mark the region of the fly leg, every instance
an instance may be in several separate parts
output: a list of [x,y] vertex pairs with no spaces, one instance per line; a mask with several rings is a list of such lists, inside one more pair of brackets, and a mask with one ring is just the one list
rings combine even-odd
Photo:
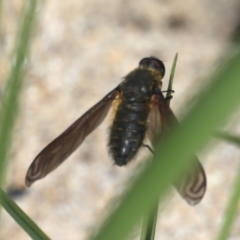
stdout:
[[[170,96],[166,96],[165,98],[168,103],[169,104],[170,104],[170,100],[174,97],[171,95]],[[174,93],[174,90],[164,90],[166,91],[161,91],[163,94],[163,92],[167,92],[168,93],[169,92]]]
[[[164,91],[160,91],[163,93],[167,92],[168,93],[169,92],[174,93],[176,91],[172,90],[166,90]],[[168,96],[170,97],[165,97],[165,98],[169,103],[171,98],[172,100],[173,96]]]
[[172,100],[173,96],[169,96],[169,97],[164,98],[169,101],[170,101],[171,98]]
[[176,91],[169,89],[171,90],[166,90],[160,92],[164,93],[169,92],[174,93]]
[[142,144],[142,146],[148,148],[150,152],[154,155],[154,152],[150,146],[146,144]]

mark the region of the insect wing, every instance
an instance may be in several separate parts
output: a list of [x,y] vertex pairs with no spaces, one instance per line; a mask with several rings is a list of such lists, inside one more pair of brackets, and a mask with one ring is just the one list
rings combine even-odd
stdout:
[[[205,193],[207,184],[205,173],[201,164],[195,155],[188,169],[184,173],[179,180],[174,183],[173,184],[181,196],[191,205],[195,205],[199,203],[203,197]],[[155,95],[153,96],[158,105],[160,116],[162,132],[161,135],[169,132],[174,125],[179,124],[177,119],[169,107],[164,97],[158,88]]]
[[88,135],[99,126],[106,116],[111,106],[113,101],[119,93],[118,88],[115,88],[100,101],[90,109],[78,119],[68,128],[59,136],[48,145],[39,153],[30,166],[27,173],[26,177],[25,182],[28,187],[34,182],[39,179],[43,178],[49,173],[55,169],[75,151],[81,144],[84,140],[87,135]]

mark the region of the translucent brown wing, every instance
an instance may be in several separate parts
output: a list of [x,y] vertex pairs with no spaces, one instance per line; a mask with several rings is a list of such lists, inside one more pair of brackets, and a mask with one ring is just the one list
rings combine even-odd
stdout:
[[[180,195],[191,205],[195,205],[200,202],[204,195],[206,190],[207,183],[205,173],[199,161],[196,156],[194,156],[191,163],[189,167],[186,171],[182,176],[179,181],[173,183]],[[169,132],[174,125],[179,124],[175,116],[169,107],[166,101],[159,88],[156,88],[155,93],[153,97],[153,104],[150,121],[155,121],[155,124],[157,124],[160,131],[156,132],[154,137],[154,127],[149,127],[148,130],[149,137],[154,145],[161,135],[160,134]],[[155,106],[153,105],[155,101]],[[155,110],[158,108],[158,111]]]
[[117,97],[119,93],[118,88],[115,88],[100,101],[90,109],[76,121],[58,137],[54,140],[41,151],[34,160],[30,166],[27,173],[26,177],[25,182],[28,187],[34,182],[39,179],[43,178],[49,173],[55,169],[75,151],[81,144],[84,140],[86,136],[90,134],[93,130],[97,128],[103,120],[107,114],[111,106],[113,100]]

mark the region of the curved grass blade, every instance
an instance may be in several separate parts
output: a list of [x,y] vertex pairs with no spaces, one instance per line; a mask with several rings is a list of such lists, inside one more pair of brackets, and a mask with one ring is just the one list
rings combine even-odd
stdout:
[[218,240],[225,240],[229,239],[229,235],[233,224],[238,212],[238,207],[240,196],[240,164],[239,166],[235,182],[234,187],[233,193],[228,205],[225,216],[225,220],[223,224],[219,233]]
[[0,190],[0,203],[3,207],[15,220],[29,235],[32,239],[39,240],[49,240],[50,238],[33,222],[17,205],[1,188]]
[[[234,186],[233,191],[232,197],[230,198],[228,206],[225,215],[225,220],[223,223],[217,239],[220,240],[227,240],[229,237],[230,232],[235,219],[237,215],[237,211],[240,197],[240,187],[239,189],[240,183],[240,165],[239,168],[237,172],[239,174],[237,174]],[[240,137],[228,133],[222,132],[218,132],[214,135],[222,139],[234,144],[238,146],[240,146]]]
[[93,239],[98,240],[114,239],[117,240],[124,239],[137,221],[147,212],[150,207],[156,200],[159,195],[161,200],[167,191],[171,182],[179,177],[191,160],[192,153],[205,146],[209,139],[212,132],[223,123],[240,102],[239,96],[240,90],[236,87],[239,83],[240,73],[240,53],[238,52],[229,62],[222,64],[217,74],[213,77],[212,81],[203,92],[199,94],[199,101],[182,122],[181,127],[177,127],[162,141],[160,146],[156,150],[156,154],[152,162],[147,166],[145,170],[137,179],[134,184],[123,197],[122,201],[114,211],[108,220],[99,232]]
[[[13,61],[12,64],[11,71],[7,80],[2,98],[0,117],[0,164],[0,186],[2,185],[5,171],[5,167],[7,162],[7,157],[8,149],[10,145],[12,132],[17,113],[19,101],[20,92],[22,87],[23,81],[25,75],[27,64],[27,58],[29,50],[32,32],[36,16],[36,10],[38,6],[38,0],[26,0],[25,3],[20,26],[19,31],[17,35]],[[6,210],[23,229],[34,239],[49,239],[37,226],[5,193],[0,187],[0,203]]]
[[0,130],[0,186],[2,185],[5,166],[8,149],[10,144],[12,131],[14,123],[17,113],[19,101],[19,97],[26,69],[27,63],[27,57],[29,50],[30,41],[35,19],[38,0],[26,0],[25,3],[25,7],[22,16],[21,23],[18,34],[17,34],[15,50],[14,54],[14,58],[12,62],[12,66],[11,71],[7,80],[3,95],[1,107],[0,118],[1,119]]

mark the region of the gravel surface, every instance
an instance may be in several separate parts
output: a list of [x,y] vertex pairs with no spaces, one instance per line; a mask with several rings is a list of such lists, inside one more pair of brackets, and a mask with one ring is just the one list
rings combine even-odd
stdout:
[[[87,239],[96,223],[102,219],[111,200],[122,193],[126,182],[136,166],[137,160],[126,167],[121,168],[114,166],[107,149],[107,130],[111,121],[111,116],[86,139],[80,148],[57,170],[25,191],[24,180],[26,172],[31,162],[41,149],[93,105],[116,86],[126,74],[135,68],[143,57],[153,55],[164,61],[166,68],[165,83],[169,77],[169,72],[175,53],[180,53],[174,83],[175,92],[171,105],[179,120],[186,114],[199,89],[206,84],[207,78],[230,42],[231,35],[239,20],[240,6],[237,0],[228,1],[224,0],[182,1],[151,0],[125,1],[76,0],[60,1],[54,0],[43,2],[35,31],[31,54],[30,64],[21,100],[21,111],[17,121],[9,164],[6,189],[12,190],[16,202],[52,239],[61,240]],[[222,222],[227,202],[230,195],[240,157],[240,152],[237,147],[220,142],[212,142],[205,150],[197,154],[203,163],[208,179],[208,187],[206,195],[201,203],[195,207],[191,207],[173,190],[166,207],[162,208],[158,222],[157,239],[171,239],[198,240],[215,239]],[[23,0],[3,2],[3,14],[1,47],[2,53],[0,59],[2,66],[0,73],[2,85],[9,69],[11,53]],[[30,239],[4,210],[3,215],[0,238],[4,240],[15,239],[21,240]],[[240,239],[240,219],[237,217],[230,240]],[[233,133],[240,133],[240,121],[235,117]],[[139,239],[137,230],[129,239]],[[138,158],[145,154],[144,149]],[[24,190],[22,196],[20,190]]]

